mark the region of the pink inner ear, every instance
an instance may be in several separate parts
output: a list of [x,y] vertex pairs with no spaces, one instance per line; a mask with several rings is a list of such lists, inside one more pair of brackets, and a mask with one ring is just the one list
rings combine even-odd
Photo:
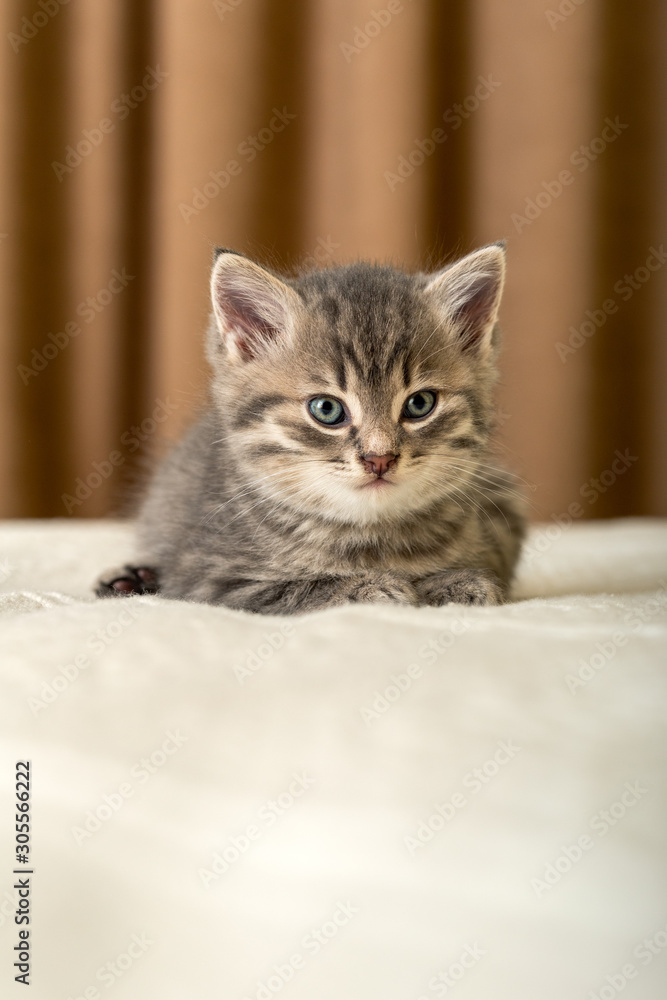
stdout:
[[235,319],[231,320],[234,330],[234,339],[241,353],[247,358],[254,358],[262,344],[270,341],[278,336],[278,332],[275,327],[253,309],[247,307],[244,311],[238,313]]
[[257,307],[257,303],[249,299],[247,291],[228,287],[219,291],[219,302],[225,317],[225,322],[228,330],[243,357],[247,360],[256,356],[262,344],[274,339],[280,334],[275,324]]
[[477,345],[485,332],[492,317],[496,302],[498,284],[492,275],[484,275],[477,278],[465,301],[455,311],[453,317],[454,321],[460,328],[463,341],[463,350],[467,350]]

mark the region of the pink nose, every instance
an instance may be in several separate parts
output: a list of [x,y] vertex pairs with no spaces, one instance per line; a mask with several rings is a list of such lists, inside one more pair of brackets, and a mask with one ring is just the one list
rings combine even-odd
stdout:
[[381,476],[390,468],[396,464],[398,456],[394,454],[387,454],[380,456],[369,454],[360,457],[366,471]]

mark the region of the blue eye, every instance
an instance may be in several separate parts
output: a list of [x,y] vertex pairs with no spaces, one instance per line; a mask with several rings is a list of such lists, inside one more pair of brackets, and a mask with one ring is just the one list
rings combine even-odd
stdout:
[[402,416],[409,419],[420,419],[428,415],[434,408],[436,401],[436,394],[429,390],[422,390],[409,397],[404,406]]
[[311,399],[308,403],[308,409],[312,417],[317,421],[325,425],[330,426],[344,422],[346,418],[345,410],[342,403],[334,397],[326,396],[318,396]]

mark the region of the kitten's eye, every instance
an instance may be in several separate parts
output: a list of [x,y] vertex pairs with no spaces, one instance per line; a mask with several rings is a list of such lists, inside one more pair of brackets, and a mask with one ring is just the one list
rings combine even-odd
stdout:
[[312,417],[317,421],[325,425],[330,426],[344,422],[346,418],[346,413],[342,403],[334,397],[326,396],[316,396],[308,402],[308,409]]
[[407,400],[403,409],[402,416],[409,419],[420,419],[428,415],[433,409],[436,402],[436,394],[429,390],[423,390],[414,394]]

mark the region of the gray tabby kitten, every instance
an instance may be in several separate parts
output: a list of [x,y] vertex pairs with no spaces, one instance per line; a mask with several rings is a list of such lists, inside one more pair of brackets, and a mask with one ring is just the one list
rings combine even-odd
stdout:
[[486,246],[432,275],[410,275],[393,268],[362,263],[308,273],[294,279],[279,278],[238,253],[218,249],[211,278],[213,313],[206,347],[213,375],[209,408],[158,470],[145,501],[139,523],[141,562],[103,576],[98,585],[99,596],[160,591],[165,596],[272,614],[298,613],[351,602],[395,602],[408,605],[497,604],[506,599],[523,532],[523,518],[512,478],[488,460],[499,331],[496,322],[505,271],[504,244]]

